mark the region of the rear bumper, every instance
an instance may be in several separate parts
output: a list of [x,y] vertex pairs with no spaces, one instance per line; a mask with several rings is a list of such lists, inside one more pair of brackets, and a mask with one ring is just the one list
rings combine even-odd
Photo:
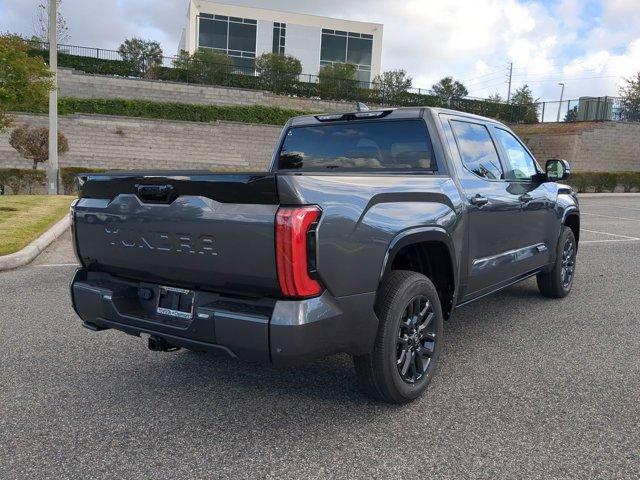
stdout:
[[[86,327],[95,330],[113,328],[132,335],[146,334],[162,338],[172,345],[203,351],[223,351],[232,356],[246,361],[271,363],[277,366],[285,366],[340,352],[357,355],[369,352],[372,348],[376,333],[378,321],[373,311],[375,292],[336,298],[326,291],[319,297],[296,301],[231,297],[204,291],[195,291],[193,318],[186,320],[156,314],[157,284],[127,280],[104,273],[78,269],[71,284],[71,295],[74,308]],[[141,288],[153,292],[153,298],[146,300],[138,294]]]

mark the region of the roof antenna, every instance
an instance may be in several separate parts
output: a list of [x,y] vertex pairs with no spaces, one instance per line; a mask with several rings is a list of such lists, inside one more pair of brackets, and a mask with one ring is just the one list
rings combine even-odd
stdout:
[[370,110],[368,106],[365,103],[361,102],[358,101],[356,104],[356,111],[359,112],[369,111]]

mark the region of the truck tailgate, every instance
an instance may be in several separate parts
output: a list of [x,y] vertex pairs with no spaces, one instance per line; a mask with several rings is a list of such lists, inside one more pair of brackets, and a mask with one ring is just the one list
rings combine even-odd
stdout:
[[275,176],[271,174],[214,174],[206,172],[168,172],[160,177],[157,173],[129,172],[128,173],[94,174],[80,177],[80,198],[75,208],[75,231],[78,254],[87,268],[125,277],[176,286],[251,295],[279,295],[275,256],[275,220],[278,204]]

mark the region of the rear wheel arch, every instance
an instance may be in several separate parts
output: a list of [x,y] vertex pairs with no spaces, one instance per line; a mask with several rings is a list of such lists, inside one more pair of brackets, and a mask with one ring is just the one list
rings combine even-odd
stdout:
[[391,243],[387,252],[380,279],[381,280],[392,271],[397,270],[413,271],[427,276],[432,282],[438,292],[443,313],[445,318],[449,317],[454,304],[457,286],[457,279],[456,258],[451,237],[442,228],[423,228],[405,232],[397,236]]

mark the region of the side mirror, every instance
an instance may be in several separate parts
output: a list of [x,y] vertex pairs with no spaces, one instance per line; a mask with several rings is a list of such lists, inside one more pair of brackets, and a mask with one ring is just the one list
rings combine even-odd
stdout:
[[565,180],[569,178],[571,169],[569,164],[566,160],[562,159],[551,159],[546,162],[545,169],[547,180],[555,182]]

